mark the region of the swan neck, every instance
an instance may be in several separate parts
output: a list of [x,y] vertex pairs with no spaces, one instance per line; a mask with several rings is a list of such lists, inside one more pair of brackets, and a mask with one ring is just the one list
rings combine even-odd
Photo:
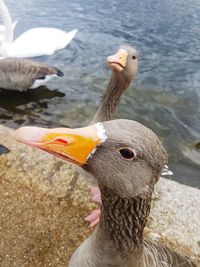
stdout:
[[12,20],[9,12],[8,9],[2,0],[0,0],[0,14],[2,18],[3,22],[5,26],[5,36],[4,43],[9,44],[11,44],[13,40],[14,35],[13,33],[12,24]]

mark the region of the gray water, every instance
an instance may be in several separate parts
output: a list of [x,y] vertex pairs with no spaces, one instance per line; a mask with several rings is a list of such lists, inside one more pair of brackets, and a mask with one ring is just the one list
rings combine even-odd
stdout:
[[28,29],[39,26],[51,26],[66,30],[79,29],[78,34],[69,47],[56,53],[49,57],[41,57],[36,59],[61,68],[66,76],[62,79],[58,79],[44,87],[21,94],[14,92],[0,91],[0,123],[14,128],[24,125],[39,125],[51,127],[60,126],[80,126],[85,125],[89,122],[97,107],[101,96],[109,78],[110,73],[105,62],[107,56],[113,53],[122,44],[129,44],[135,46],[140,51],[140,58],[139,71],[135,83],[131,86],[121,102],[115,118],[125,118],[137,120],[154,130],[161,138],[169,154],[169,165],[175,175],[169,178],[200,188],[200,150],[198,144],[200,140],[200,8],[200,2],[196,0],[121,0],[100,1],[84,0],[67,1],[43,0],[5,0],[14,19],[20,20],[15,30],[16,36]]

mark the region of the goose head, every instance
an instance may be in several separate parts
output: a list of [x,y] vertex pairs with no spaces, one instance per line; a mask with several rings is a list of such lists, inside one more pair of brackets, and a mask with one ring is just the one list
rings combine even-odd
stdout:
[[121,46],[118,50],[114,55],[108,56],[107,61],[108,66],[110,67],[113,72],[120,72],[127,80],[132,81],[135,77],[137,72],[138,64],[138,53],[136,49],[132,47],[128,46]]
[[153,191],[153,186],[157,181],[166,163],[167,159],[166,152],[158,138],[152,131],[141,124],[137,122],[128,120],[114,120],[100,123],[81,128],[75,129],[63,128],[47,129],[35,127],[23,127],[17,130],[14,137],[19,141],[46,151],[56,156],[80,166],[97,180],[99,187],[108,189],[121,197],[131,197],[143,195]]

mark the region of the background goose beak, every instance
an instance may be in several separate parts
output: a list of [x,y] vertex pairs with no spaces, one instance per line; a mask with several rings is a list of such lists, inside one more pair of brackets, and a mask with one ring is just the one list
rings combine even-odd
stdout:
[[96,148],[100,143],[101,141],[97,135],[97,130],[96,132],[95,124],[87,127],[74,129],[66,128],[62,128],[48,129],[36,127],[22,127],[15,131],[15,138],[16,140],[29,145],[46,151],[54,155],[64,159],[70,162],[72,162],[78,165],[82,165],[86,164],[89,157],[94,152]]
[[107,62],[111,69],[114,69],[118,71],[122,71],[125,68],[127,60],[128,54],[128,52],[124,49],[119,49],[116,54],[112,55],[107,58]]

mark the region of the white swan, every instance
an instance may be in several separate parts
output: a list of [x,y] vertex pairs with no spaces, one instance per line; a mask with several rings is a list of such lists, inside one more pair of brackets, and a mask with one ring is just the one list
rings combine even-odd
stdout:
[[[4,40],[5,36],[5,32],[6,30],[4,25],[0,25],[0,42],[2,42]],[[12,26],[13,32],[15,28],[17,23],[19,22],[17,20],[12,23]]]
[[[52,55],[55,51],[63,48],[67,46],[71,41],[77,33],[77,29],[69,32],[65,32],[56,28],[45,27],[41,27],[33,28],[25,32],[14,40],[14,33],[13,29],[12,20],[8,10],[6,6],[2,0],[0,0],[0,14],[4,23],[5,27],[5,33],[4,30],[0,32],[0,43],[1,41],[0,50],[0,56],[5,57],[35,57],[45,55]],[[4,34],[4,37],[1,35]]]

